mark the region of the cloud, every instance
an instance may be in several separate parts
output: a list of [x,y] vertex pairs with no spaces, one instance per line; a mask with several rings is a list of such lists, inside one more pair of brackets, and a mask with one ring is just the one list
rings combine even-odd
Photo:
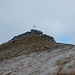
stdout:
[[[55,37],[55,38],[57,41],[63,38],[63,37],[66,38],[71,38],[67,40],[70,42],[68,43],[73,43],[69,40],[73,39],[74,41],[75,33],[74,35],[75,31],[75,9],[74,11],[75,4],[75,0],[52,0],[54,1],[50,0],[36,0],[38,1],[34,0],[14,0],[16,1],[12,0],[4,0],[0,1],[0,34],[1,40],[0,38],[0,43],[4,42],[10,39],[14,36],[21,33],[26,32],[26,31],[31,29],[34,24],[38,27],[36,28],[39,29],[43,31],[43,32],[52,36]],[[65,42],[65,40],[60,40],[63,42]]]

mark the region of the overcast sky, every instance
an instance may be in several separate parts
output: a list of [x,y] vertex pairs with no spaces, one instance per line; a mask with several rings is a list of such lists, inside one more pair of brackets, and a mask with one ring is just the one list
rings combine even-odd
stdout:
[[13,37],[22,33],[29,31],[32,27],[34,25],[38,26],[37,27],[36,29],[43,31],[44,33],[54,37],[57,42],[70,43],[71,43],[75,44],[75,0],[0,0],[0,43],[1,43],[5,42],[9,40]]

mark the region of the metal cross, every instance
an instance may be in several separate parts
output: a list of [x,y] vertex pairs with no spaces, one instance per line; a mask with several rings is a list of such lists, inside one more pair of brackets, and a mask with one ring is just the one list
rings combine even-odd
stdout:
[[35,31],[36,26],[34,25],[33,27]]

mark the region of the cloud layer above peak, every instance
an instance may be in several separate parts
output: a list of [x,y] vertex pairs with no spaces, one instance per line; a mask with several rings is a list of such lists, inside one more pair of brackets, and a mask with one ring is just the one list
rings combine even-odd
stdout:
[[[0,43],[7,41],[13,37],[14,36],[27,31],[31,29],[34,24],[38,27],[36,28],[39,29],[43,31],[43,32],[52,36],[55,37],[56,41],[61,42],[59,41],[66,43],[74,43],[75,45],[75,42],[72,40],[75,40],[74,38],[75,36],[74,32],[75,34],[75,0],[52,0],[54,1],[50,0],[1,0],[0,3],[0,38],[1,36],[0,41]],[[68,40],[66,42],[64,39],[64,38]]]

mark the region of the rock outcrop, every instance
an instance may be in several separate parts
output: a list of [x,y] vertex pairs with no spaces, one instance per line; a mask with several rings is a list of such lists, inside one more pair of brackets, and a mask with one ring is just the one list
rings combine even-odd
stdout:
[[51,42],[52,43],[56,43],[55,39],[52,37],[48,35],[44,34],[43,33],[42,31],[38,30],[30,29],[32,30],[25,33],[21,34],[17,36],[13,36],[15,37],[11,39],[10,42],[15,42],[15,41],[25,37],[35,36],[33,35],[37,36],[35,35],[40,35],[42,37],[46,39],[44,40],[47,40]]

